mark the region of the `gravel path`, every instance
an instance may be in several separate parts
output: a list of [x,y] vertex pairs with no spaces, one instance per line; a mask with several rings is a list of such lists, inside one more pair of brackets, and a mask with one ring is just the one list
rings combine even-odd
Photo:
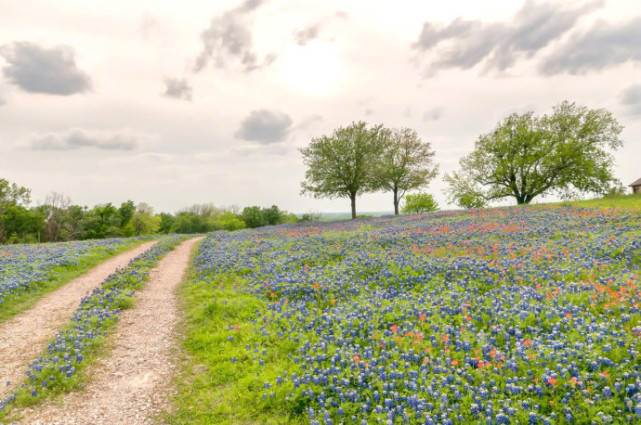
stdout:
[[126,266],[131,259],[147,250],[157,242],[153,241],[141,245],[103,262],[86,273],[48,294],[28,310],[16,316],[0,325],[0,399],[7,395],[21,383],[28,367],[46,347],[47,343],[53,338],[61,327],[68,322],[80,303],[81,298],[97,286],[118,268]]
[[164,258],[151,273],[150,278],[145,287],[137,293],[134,308],[123,312],[112,339],[113,345],[109,355],[90,367],[90,380],[85,388],[30,410],[26,410],[20,423],[47,425],[77,424],[134,425],[154,423],[154,417],[166,409],[170,388],[170,383],[175,367],[173,350],[176,346],[175,332],[179,317],[176,291],[183,278],[188,267],[191,252],[198,239],[192,239],[182,243]]

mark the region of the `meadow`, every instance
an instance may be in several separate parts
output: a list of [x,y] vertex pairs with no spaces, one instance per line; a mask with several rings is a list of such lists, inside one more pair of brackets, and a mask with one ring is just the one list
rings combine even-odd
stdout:
[[1,322],[28,308],[38,299],[45,294],[57,288],[108,258],[133,247],[143,241],[139,238],[110,238],[110,239],[38,244],[0,245],[0,322]]
[[182,286],[184,350],[175,407],[165,418],[168,423],[265,424],[489,424],[638,423],[641,419],[641,288],[639,270],[641,263],[641,217],[636,210],[573,207],[560,205],[446,212],[417,216],[275,226],[252,230],[212,233],[200,244],[189,280]]
[[161,258],[173,249],[186,238],[176,235],[171,235],[162,238],[150,248],[132,259],[125,268],[116,270],[97,287],[83,297],[69,322],[58,332],[38,358],[33,361],[26,373],[27,379],[16,391],[0,401],[0,424],[7,417],[11,408],[29,406],[40,402],[47,398],[77,389],[89,378],[84,372],[101,354],[105,355],[105,345],[122,311],[133,306],[135,293],[145,285],[151,271]]

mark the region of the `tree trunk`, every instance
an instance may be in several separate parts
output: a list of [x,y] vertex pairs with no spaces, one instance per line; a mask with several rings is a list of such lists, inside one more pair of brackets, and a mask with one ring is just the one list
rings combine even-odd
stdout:
[[399,214],[399,206],[400,200],[398,197],[398,189],[395,188],[393,191],[394,199],[394,212],[397,217]]
[[356,219],[356,194],[350,194],[351,206],[351,211],[352,219]]

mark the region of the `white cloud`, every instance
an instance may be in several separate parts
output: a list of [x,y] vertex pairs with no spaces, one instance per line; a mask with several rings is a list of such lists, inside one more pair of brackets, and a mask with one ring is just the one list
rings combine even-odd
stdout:
[[91,88],[91,81],[89,76],[77,67],[74,50],[68,46],[62,46],[50,48],[43,47],[31,42],[17,42],[0,47],[0,54],[8,64],[3,69],[4,76],[11,82],[25,91],[35,93],[41,93],[66,96],[87,91]]

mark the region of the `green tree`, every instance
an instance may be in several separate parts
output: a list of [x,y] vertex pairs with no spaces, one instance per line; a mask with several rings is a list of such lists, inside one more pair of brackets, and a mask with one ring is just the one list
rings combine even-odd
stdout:
[[279,224],[283,222],[285,213],[280,210],[277,205],[273,205],[269,208],[264,208],[262,211],[264,218],[265,222],[269,225],[274,225]]
[[242,229],[246,227],[244,220],[236,214],[230,211],[225,211],[217,215],[213,223],[215,229],[226,230],[231,231],[238,230]]
[[160,218],[154,215],[153,208],[144,202],[137,205],[136,210],[131,220],[131,224],[133,228],[133,233],[136,235],[142,235],[153,234],[159,231],[160,223]]
[[433,164],[433,158],[435,154],[428,142],[423,142],[414,130],[407,128],[395,130],[385,130],[384,135],[384,149],[377,164],[376,173],[377,186],[393,193],[394,214],[399,215],[399,203],[407,191],[419,189],[427,185],[437,175],[438,167]]
[[245,207],[242,212],[241,216],[247,227],[254,228],[264,226],[268,224],[268,222],[263,211],[260,207],[256,206],[249,207]]
[[83,230],[82,226],[83,220],[86,210],[84,207],[77,205],[69,205],[64,211],[61,222],[62,222],[60,233],[60,240],[66,240],[64,241],[80,239],[82,236]]
[[[19,242],[28,234],[37,239],[39,236],[39,231],[43,226],[44,219],[41,214],[36,213],[32,214],[26,207],[30,202],[30,189],[20,186],[5,179],[0,179],[0,243],[11,242]],[[36,221],[40,217],[40,222],[36,223]]]
[[21,205],[25,206],[29,204],[31,200],[30,198],[31,192],[27,187],[19,186],[15,183],[11,183],[5,179],[0,179],[0,207],[8,205]]
[[406,197],[405,202],[402,209],[403,213],[408,214],[416,214],[436,211],[439,209],[438,204],[431,194],[423,193],[419,193],[417,194],[408,194]]
[[174,229],[175,219],[173,215],[168,213],[163,213],[159,214],[160,221],[159,228],[159,232],[162,233],[166,234],[171,233]]
[[176,214],[173,231],[177,233],[203,233],[211,230],[210,226],[206,217],[198,215],[192,212],[187,211],[183,211]]
[[355,122],[349,126],[336,129],[331,135],[325,135],[312,139],[310,145],[300,150],[307,168],[305,179],[302,183],[302,192],[311,194],[315,197],[344,198],[350,198],[352,219],[356,218],[356,199],[359,195],[376,189],[375,172],[375,164],[384,148],[383,129],[381,125],[370,127],[364,122]]
[[82,222],[83,234],[82,239],[97,239],[122,235],[121,222],[122,224],[122,218],[117,208],[110,203],[98,205],[86,212]]
[[123,235],[130,236],[134,233],[133,226],[131,222],[136,212],[136,206],[133,201],[129,200],[122,203],[118,209],[118,214],[120,218],[119,226],[122,231]]
[[566,101],[554,108],[551,114],[538,117],[531,113],[511,115],[501,122],[493,132],[481,136],[476,143],[475,150],[460,160],[461,170],[446,176],[451,200],[461,205],[464,199],[487,202],[512,196],[518,204],[529,204],[535,197],[556,193],[565,196],[575,193],[606,193],[616,181],[613,172],[613,151],[623,146],[619,136],[623,128],[609,111],[601,109],[589,109]]
[[39,209],[30,209],[18,204],[10,204],[3,207],[0,211],[0,243],[36,242],[40,241],[40,235],[44,222],[44,217]]

